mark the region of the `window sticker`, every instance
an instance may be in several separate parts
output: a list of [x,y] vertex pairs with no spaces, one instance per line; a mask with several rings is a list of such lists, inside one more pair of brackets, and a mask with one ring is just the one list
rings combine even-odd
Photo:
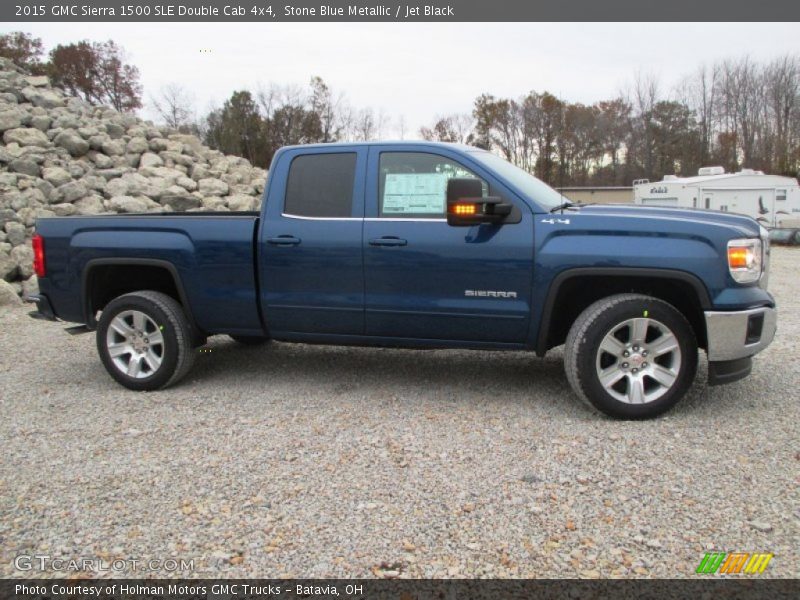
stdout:
[[439,173],[426,173],[418,174],[397,173],[386,175],[384,190],[382,213],[387,214],[443,214],[445,210],[445,201],[447,181],[447,175]]

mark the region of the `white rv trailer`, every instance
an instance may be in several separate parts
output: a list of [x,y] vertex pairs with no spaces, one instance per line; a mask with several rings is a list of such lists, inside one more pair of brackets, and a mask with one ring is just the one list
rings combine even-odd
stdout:
[[678,207],[690,207],[739,213],[753,217],[766,227],[800,227],[800,188],[796,179],[789,177],[766,175],[760,171],[745,169],[736,173],[725,173],[724,167],[705,167],[700,169],[697,176],[689,177],[665,176],[661,182],[634,181],[634,203],[642,205]]

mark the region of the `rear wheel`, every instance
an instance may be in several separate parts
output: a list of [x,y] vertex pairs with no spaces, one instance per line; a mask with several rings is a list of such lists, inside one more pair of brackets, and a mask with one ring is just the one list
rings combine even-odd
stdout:
[[140,291],[121,296],[113,300],[103,309],[98,325],[96,338],[99,355],[106,369],[113,378],[127,388],[138,391],[146,391],[164,388],[180,380],[190,369],[194,361],[193,340],[193,331],[179,303],[165,294],[153,291]]
[[621,294],[599,300],[587,308],[574,323],[568,335],[565,347],[565,367],[568,379],[576,394],[591,406],[612,417],[631,419],[642,419],[655,417],[670,409],[684,396],[694,380],[697,366],[697,345],[693,330],[683,315],[668,303],[649,296],[634,294]]
[[268,342],[271,338],[264,336],[251,336],[231,335],[230,337],[235,341],[241,344],[254,346],[255,345],[260,345]]

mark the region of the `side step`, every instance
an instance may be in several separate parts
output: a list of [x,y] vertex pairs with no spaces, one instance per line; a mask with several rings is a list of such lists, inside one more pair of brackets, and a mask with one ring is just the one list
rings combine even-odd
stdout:
[[65,332],[71,335],[78,335],[92,332],[93,330],[89,328],[84,324],[72,326],[65,328]]

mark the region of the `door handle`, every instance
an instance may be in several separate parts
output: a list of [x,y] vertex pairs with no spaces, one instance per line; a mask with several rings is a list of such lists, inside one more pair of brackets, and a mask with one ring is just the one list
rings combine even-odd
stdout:
[[287,246],[299,245],[301,242],[300,238],[288,235],[282,235],[280,236],[267,238],[267,242],[272,245]]
[[407,245],[407,240],[395,237],[387,236],[385,237],[369,239],[369,244],[373,246],[403,246]]

